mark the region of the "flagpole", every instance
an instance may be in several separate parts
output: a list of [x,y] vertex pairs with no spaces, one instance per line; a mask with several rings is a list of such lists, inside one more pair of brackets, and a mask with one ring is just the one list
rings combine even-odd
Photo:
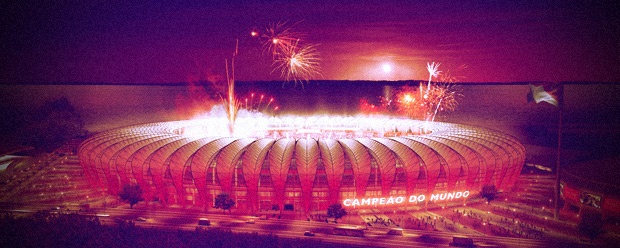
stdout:
[[554,217],[557,221],[559,218],[559,210],[560,188],[560,176],[561,154],[561,149],[562,127],[562,123],[564,103],[564,98],[563,100],[564,92],[564,84],[560,83],[559,106],[560,111],[559,116],[558,140],[557,154],[556,171],[556,178],[554,190],[555,196],[555,206]]

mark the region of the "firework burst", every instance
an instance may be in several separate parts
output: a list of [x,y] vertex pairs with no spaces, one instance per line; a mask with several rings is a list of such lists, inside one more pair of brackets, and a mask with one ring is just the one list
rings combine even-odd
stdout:
[[427,108],[428,108],[427,117],[433,122],[438,112],[450,112],[455,110],[458,105],[458,100],[463,96],[460,88],[456,85],[452,83],[441,83],[429,90],[427,94],[428,96],[426,100]]
[[296,83],[299,81],[308,81],[310,78],[321,75],[319,54],[313,45],[303,46],[299,46],[297,42],[294,43],[276,57],[274,61],[274,67],[273,71],[279,70],[283,78],[287,81],[293,81]]
[[[433,89],[429,88],[428,96],[429,108],[429,116],[433,122],[438,112],[451,112],[455,110],[458,104],[458,100],[463,97],[460,87],[459,87],[453,83],[458,82],[465,78],[458,73],[468,68],[465,64],[463,64],[453,70],[449,69],[442,73],[438,72],[436,76],[439,80],[439,82]],[[434,64],[429,66],[429,74],[433,68],[436,71],[438,65],[432,68]]]
[[415,118],[423,116],[425,112],[426,108],[425,99],[421,97],[416,99],[417,91],[421,89],[410,86],[403,86],[395,91],[395,108],[398,113],[405,115],[411,118]]
[[360,112],[366,114],[377,114],[380,112],[380,108],[376,105],[372,103],[367,99],[365,98],[361,98],[360,101]]
[[297,23],[290,25],[285,21],[280,23],[271,24],[261,36],[254,29],[251,33],[252,37],[259,37],[263,46],[263,53],[267,52],[272,55],[273,63],[273,68],[272,73],[279,71],[282,78],[286,81],[302,82],[321,75],[319,54],[315,45],[301,44],[306,34],[294,31],[293,28]]
[[448,69],[445,72],[438,75],[439,81],[445,83],[454,83],[459,82],[465,79],[465,77],[464,76],[460,76],[459,73],[467,68],[467,65],[463,64],[453,70]]
[[266,31],[262,36],[264,39],[263,44],[265,51],[269,52],[274,58],[282,52],[286,51],[292,46],[296,46],[298,41],[305,36],[303,33],[293,31],[292,28],[293,25],[289,27],[286,22],[282,22],[284,23],[270,24]]
[[[427,61],[427,69],[429,73],[429,78],[427,88],[425,93],[428,94],[429,90],[430,92],[431,82],[433,77],[437,77],[441,71],[438,71],[438,66],[439,68],[440,63],[431,62],[433,63],[431,64],[430,65]],[[422,94],[422,89],[421,92]]]
[[[389,100],[386,98],[381,98],[382,105],[376,111],[387,113],[399,114],[411,118],[433,121],[438,113],[443,112],[450,112],[455,110],[459,103],[459,99],[463,96],[459,87],[452,83],[440,83],[426,89],[426,92],[423,97],[418,97],[420,88],[405,85],[394,91],[393,100]],[[362,112],[371,113],[367,107],[370,103],[362,102],[361,107]]]

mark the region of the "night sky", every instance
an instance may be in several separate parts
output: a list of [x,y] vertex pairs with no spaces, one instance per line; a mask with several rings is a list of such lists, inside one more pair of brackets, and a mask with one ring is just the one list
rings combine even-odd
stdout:
[[[281,80],[280,74],[272,71],[272,58],[264,52],[260,42],[249,35],[252,30],[263,32],[269,24],[287,21],[294,31],[306,34],[303,42],[316,45],[320,55],[323,75],[311,79],[339,80],[427,80],[426,62],[439,62],[441,71],[450,69],[466,82],[584,81],[605,82],[620,82],[620,23],[618,3],[614,1],[584,1],[580,3],[569,1],[481,1],[475,2],[447,1],[418,1],[404,2],[358,0],[346,2],[328,1],[296,3],[284,1],[249,1],[241,3],[202,1],[185,1],[146,4],[141,1],[19,1],[1,4],[1,52],[0,83],[51,82],[154,83],[177,83],[192,80],[208,71],[212,74],[225,75],[224,60],[231,57],[238,39],[240,52],[236,59],[236,77],[242,81],[265,80]],[[463,71],[453,71],[461,65],[467,65]],[[383,70],[388,65],[390,72]]]

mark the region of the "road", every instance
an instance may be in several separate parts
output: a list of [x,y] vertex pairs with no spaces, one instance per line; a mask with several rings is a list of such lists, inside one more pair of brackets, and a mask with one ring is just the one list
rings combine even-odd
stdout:
[[[196,230],[199,218],[208,218],[212,225],[206,228],[228,228],[234,232],[243,232],[265,234],[274,234],[284,238],[298,238],[319,239],[325,242],[334,243],[341,243],[364,246],[383,247],[426,247],[430,246],[437,247],[448,247],[455,233],[413,230],[406,229],[403,236],[387,235],[389,229],[371,227],[365,231],[365,237],[353,237],[332,235],[331,230],[339,224],[322,222],[295,220],[288,220],[273,218],[264,220],[251,216],[216,214],[208,214],[193,212],[176,212],[158,210],[124,209],[107,209],[95,211],[106,216],[100,218],[105,225],[114,225],[117,218],[131,220],[141,216],[147,221],[135,221],[136,226],[161,228],[166,229],[173,229]],[[473,235],[468,235],[478,247],[555,247],[577,246],[581,244],[565,244],[542,240]],[[304,231],[312,231],[317,235],[313,237],[303,236]],[[250,218],[255,218],[255,224],[246,223]]]

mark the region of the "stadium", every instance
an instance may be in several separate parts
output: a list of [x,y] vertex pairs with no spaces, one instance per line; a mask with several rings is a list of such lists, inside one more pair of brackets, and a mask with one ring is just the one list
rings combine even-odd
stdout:
[[[458,124],[375,117],[362,117],[282,118],[270,117],[264,122],[254,118],[237,120],[238,126],[257,128],[240,130],[229,136],[215,136],[213,130],[222,133],[215,124],[197,120],[154,123],[124,127],[101,132],[87,139],[80,145],[78,154],[80,162],[91,185],[111,195],[116,195],[125,184],[136,184],[142,187],[147,204],[157,202],[163,206],[175,205],[211,208],[216,195],[227,192],[236,203],[236,208],[251,211],[270,209],[293,209],[306,212],[327,209],[332,203],[342,203],[346,199],[425,195],[464,192],[473,197],[486,185],[494,185],[499,191],[510,191],[518,178],[525,160],[525,147],[512,136],[490,129]],[[404,204],[421,204],[408,202]]]

